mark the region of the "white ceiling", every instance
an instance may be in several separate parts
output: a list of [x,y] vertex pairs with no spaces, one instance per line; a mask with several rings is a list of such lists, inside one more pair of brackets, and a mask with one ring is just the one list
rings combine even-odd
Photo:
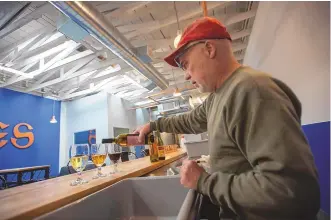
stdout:
[[[24,92],[51,97],[61,100],[70,100],[79,98],[105,90],[132,102],[139,106],[156,105],[164,100],[169,100],[176,85],[183,93],[182,99],[197,92],[189,83],[185,82],[183,72],[178,69],[173,69],[163,61],[163,57],[174,49],[173,43],[178,27],[174,2],[91,2],[131,43],[135,47],[147,46],[154,67],[168,80],[170,88],[162,92],[158,87],[151,92],[142,86],[148,79],[140,73],[134,70],[91,36],[87,36],[77,43],[57,30],[57,24],[61,17],[61,13],[48,2],[32,2],[21,14],[5,27],[0,28],[0,65],[10,69],[0,70],[0,86]],[[234,52],[239,61],[243,59],[259,2],[207,2],[208,15],[217,18],[225,24],[232,35]],[[179,19],[180,30],[196,19],[202,16],[202,9],[199,2],[175,2]],[[1,12],[4,8],[9,12],[11,6],[0,1],[0,26],[6,18],[1,16]],[[27,2],[14,2],[12,7],[24,6]],[[15,74],[13,70],[21,71]]]

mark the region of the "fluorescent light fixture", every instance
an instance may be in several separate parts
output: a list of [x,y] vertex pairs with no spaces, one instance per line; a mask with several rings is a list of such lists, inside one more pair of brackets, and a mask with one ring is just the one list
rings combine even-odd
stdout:
[[23,76],[27,78],[33,78],[33,75],[27,74],[21,71],[20,71],[7,67],[0,66],[0,70],[2,70],[6,72],[12,73],[14,74]]

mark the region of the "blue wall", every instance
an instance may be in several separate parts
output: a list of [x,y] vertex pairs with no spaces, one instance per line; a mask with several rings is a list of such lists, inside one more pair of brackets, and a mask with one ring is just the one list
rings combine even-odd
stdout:
[[[51,165],[51,176],[55,176],[58,174],[59,158],[60,114],[61,103],[57,101],[55,103],[55,115],[58,123],[52,124],[49,122],[52,116],[53,100],[14,91],[6,89],[0,88],[0,122],[11,125],[5,129],[0,129],[0,133],[5,132],[9,134],[0,140],[8,140],[7,144],[0,149],[0,169],[4,169],[44,165]],[[14,147],[10,141],[10,138],[13,137],[13,129],[16,124],[25,122],[33,126],[34,142],[29,148],[21,149]],[[23,145],[27,143],[27,138],[18,140],[19,145]],[[27,127],[20,127],[21,132],[27,131]]]
[[311,147],[312,152],[314,156],[315,162],[318,170],[321,192],[321,208],[330,215],[330,122],[323,122],[321,123],[312,124],[308,125],[304,125],[303,128],[304,131]]

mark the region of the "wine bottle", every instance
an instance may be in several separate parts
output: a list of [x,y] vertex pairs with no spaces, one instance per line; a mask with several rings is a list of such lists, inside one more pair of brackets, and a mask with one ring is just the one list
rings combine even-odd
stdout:
[[139,134],[121,134],[114,138],[112,138],[102,139],[102,143],[114,143],[119,145],[122,147],[126,147],[143,145],[147,145],[148,143],[148,136],[145,137],[145,141],[143,142],[139,142],[138,138],[139,136]]
[[158,150],[156,138],[155,131],[152,131],[154,132],[150,135],[149,136],[149,145],[150,161],[153,162],[151,163],[156,162],[159,160],[158,154]]
[[164,144],[159,131],[157,131],[155,132],[157,136],[156,140],[157,139],[158,155],[158,159],[161,160],[165,160],[165,153]]

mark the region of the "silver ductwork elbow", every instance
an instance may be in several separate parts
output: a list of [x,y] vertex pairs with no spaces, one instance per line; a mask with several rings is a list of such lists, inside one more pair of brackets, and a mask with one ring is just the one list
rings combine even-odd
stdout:
[[169,87],[167,80],[156,70],[154,66],[148,63],[144,63],[138,56],[135,52],[134,48],[131,44],[103,15],[88,2],[72,1],[62,2],[58,1],[54,1],[50,3],[52,4],[64,14],[70,18],[81,27],[87,31],[93,36],[97,39],[109,49],[117,56],[126,62],[130,66],[145,76],[152,81],[155,85],[149,85],[147,89],[152,89],[156,86],[160,87],[163,90]]

